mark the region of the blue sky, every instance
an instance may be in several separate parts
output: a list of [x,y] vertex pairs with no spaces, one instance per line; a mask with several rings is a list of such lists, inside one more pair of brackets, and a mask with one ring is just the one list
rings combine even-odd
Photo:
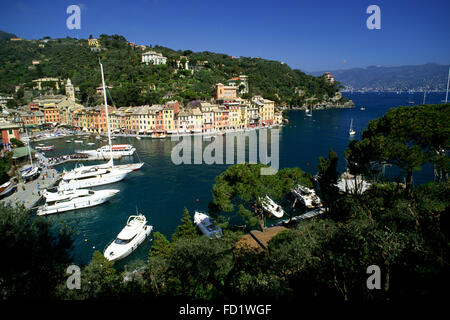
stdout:
[[[172,0],[94,1],[27,1],[26,0],[0,3],[0,29],[28,39],[38,39],[45,36],[87,38],[91,33],[95,38],[102,33],[123,35],[130,41],[139,44],[161,45],[177,50],[209,51],[238,56],[259,57],[285,62],[293,68],[298,68],[304,71],[322,71],[374,65],[411,65],[432,62],[450,64],[450,1],[438,0],[419,1],[413,0],[368,1],[364,0],[330,1],[315,0],[305,1],[244,1],[204,1],[192,0],[176,1]],[[69,30],[66,26],[67,15],[66,10],[71,3],[81,7],[81,30]],[[366,8],[370,5],[379,5],[381,12],[381,30],[369,30],[366,26],[367,15]]]

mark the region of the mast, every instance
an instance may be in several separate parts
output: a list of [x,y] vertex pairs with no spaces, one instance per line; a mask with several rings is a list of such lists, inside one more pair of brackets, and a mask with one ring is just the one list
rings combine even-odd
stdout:
[[449,102],[448,101],[449,84],[450,82],[450,66],[449,68],[449,72],[447,86],[446,94],[445,103]]
[[112,166],[114,166],[113,157],[112,147],[110,131],[109,124],[108,106],[107,103],[106,90],[104,76],[102,63],[99,61],[101,68],[102,81],[104,96],[104,101],[106,114],[107,126],[108,138],[110,150],[111,160]]
[[28,140],[27,146],[28,148],[29,156],[32,169],[33,168],[32,155],[31,156],[30,145],[30,141],[27,131],[26,127],[25,129]]
[[426,98],[426,90],[425,88],[424,95],[423,104],[425,104]]

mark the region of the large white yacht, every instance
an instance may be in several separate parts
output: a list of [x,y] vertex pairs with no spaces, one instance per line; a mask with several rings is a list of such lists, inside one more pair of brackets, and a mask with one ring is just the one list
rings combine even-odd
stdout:
[[126,169],[130,170],[135,171],[139,170],[144,164],[145,163],[134,163],[124,164],[114,165],[112,161],[111,160],[107,162],[108,163],[94,165],[86,166],[82,164],[78,164],[77,167],[80,168],[88,169],[93,168],[110,168],[114,167],[115,168]]
[[129,217],[125,226],[113,241],[108,245],[104,251],[104,257],[110,261],[115,261],[124,258],[130,254],[148,237],[154,227],[146,224],[147,222],[146,217],[141,214],[138,215],[133,215]]
[[214,224],[211,220],[209,216],[202,212],[196,211],[195,210],[194,218],[194,222],[202,232],[203,233],[209,238],[219,238],[223,236],[223,234],[222,229]]
[[119,190],[113,189],[93,191],[93,190],[80,189],[74,190],[61,191],[52,193],[44,190],[43,195],[46,200],[46,203],[37,209],[37,215],[46,215],[84,208],[95,206],[103,203],[107,201],[112,197],[119,192]]
[[[112,145],[112,154],[114,155],[129,156],[133,155],[136,150],[132,145],[126,144],[115,144],[117,145]],[[104,157],[108,156],[111,152],[109,145],[105,145],[95,150],[87,150],[77,151],[78,153],[82,153],[95,156]]]
[[[111,134],[109,126],[109,121],[107,99],[106,97],[104,76],[102,64],[100,62],[102,80],[104,95],[104,100],[109,144],[99,149],[98,150],[106,150],[104,155],[110,154],[110,161],[104,165],[82,166],[76,168],[69,172],[64,174],[58,187],[58,191],[65,190],[84,188],[103,185],[117,182],[125,178],[126,175],[134,170],[138,170],[144,164],[136,164],[133,166],[130,165],[123,168],[114,167],[113,155],[116,150],[127,150],[133,154],[135,150],[131,145],[115,145],[123,147],[116,149],[111,142]],[[92,151],[97,152],[97,150]]]
[[87,188],[104,185],[117,182],[123,180],[128,173],[132,172],[132,170],[113,167],[109,168],[103,168],[90,166],[86,168],[84,167],[79,167],[74,169],[69,172],[63,174],[62,179],[58,186],[58,191],[61,191],[75,189]]
[[262,206],[265,211],[277,218],[282,218],[285,213],[281,206],[275,203],[270,197],[266,196],[261,200],[262,202]]

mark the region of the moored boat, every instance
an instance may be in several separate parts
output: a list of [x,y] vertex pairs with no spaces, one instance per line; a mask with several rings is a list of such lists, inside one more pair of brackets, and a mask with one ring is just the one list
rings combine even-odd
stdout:
[[35,149],[45,151],[50,151],[54,150],[54,146],[52,145],[50,146],[36,146]]
[[12,181],[8,181],[1,185],[0,186],[0,196],[4,196],[10,193],[16,186],[16,184]]
[[133,215],[129,217],[125,226],[120,232],[114,240],[108,245],[104,251],[104,257],[110,261],[114,261],[122,259],[126,257],[134,251],[149,235],[153,229],[153,227],[146,224],[147,220],[145,216],[141,214],[137,215]]
[[300,185],[298,185],[297,188],[291,190],[292,193],[308,208],[314,208],[322,205],[320,198],[319,198],[314,190],[310,188]]
[[261,200],[262,202],[262,206],[264,210],[265,211],[271,215],[272,215],[277,218],[282,218],[285,213],[281,206],[275,203],[270,197],[266,196]]
[[132,170],[113,167],[109,168],[104,168],[93,166],[88,167],[80,167],[76,168],[69,172],[63,173],[62,177],[62,181],[58,184],[58,191],[62,191],[66,190],[75,189],[88,188],[96,186],[104,185],[117,182],[123,180]]
[[194,222],[198,227],[201,231],[203,233],[209,238],[219,238],[223,236],[223,234],[222,229],[213,223],[208,215],[202,212],[196,211],[195,210],[194,218]]
[[95,206],[103,203],[107,201],[120,191],[116,189],[97,190],[99,191],[80,189],[76,189],[72,190],[59,191],[55,193],[44,191],[43,195],[46,200],[46,203],[37,209],[37,215],[46,215]]
[[[120,144],[116,145],[112,145],[112,154],[117,155],[125,156],[129,156],[133,155],[136,150],[132,145],[126,144]],[[84,153],[89,155],[98,156],[107,156],[111,154],[111,150],[108,144],[95,150],[88,150],[78,151],[78,153]]]

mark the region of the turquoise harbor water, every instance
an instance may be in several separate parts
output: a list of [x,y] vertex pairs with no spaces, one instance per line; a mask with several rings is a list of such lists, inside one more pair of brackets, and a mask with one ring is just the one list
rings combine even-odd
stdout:
[[[101,187],[97,189],[118,189],[122,191],[109,202],[99,206],[47,217],[47,219],[59,221],[75,228],[74,257],[76,263],[81,264],[89,262],[95,249],[102,251],[105,247],[118,233],[124,226],[129,215],[135,214],[136,210],[146,215],[149,222],[158,231],[170,238],[180,220],[184,206],[192,213],[197,209],[208,211],[208,203],[212,198],[211,191],[215,177],[224,171],[230,165],[174,165],[171,160],[171,149],[178,143],[169,139],[152,139],[118,138],[112,143],[127,143],[135,146],[138,152],[132,157],[127,157],[115,163],[124,163],[142,161],[146,163],[140,171],[134,172],[121,182]],[[289,113],[290,123],[281,129],[279,145],[280,168],[297,166],[315,175],[319,156],[327,156],[330,147],[339,154],[339,167],[341,171],[345,170],[344,152],[350,139],[348,133],[351,120],[353,117],[353,126],[357,133],[355,138],[359,138],[363,130],[370,120],[380,117],[390,108],[400,105],[407,105],[410,98],[418,104],[423,102],[423,93],[411,94],[381,93],[343,94],[355,102],[356,108],[314,111],[312,117],[305,117],[304,111],[293,111]],[[93,139],[85,140],[85,144],[66,143],[67,138],[44,142],[55,146],[55,151],[45,152],[48,157],[71,153],[78,149],[92,149],[107,143]],[[116,264],[119,268],[136,259],[147,259],[152,240],[148,240],[127,258]],[[423,183],[432,179],[431,167],[424,167],[421,172],[415,173],[414,180],[416,184]],[[428,93],[426,103],[440,103],[445,97],[445,93]],[[73,168],[74,162],[57,166],[57,170]],[[86,142],[95,142],[96,146],[87,146]],[[203,141],[203,147],[211,142]],[[359,107],[366,107],[363,112]]]

